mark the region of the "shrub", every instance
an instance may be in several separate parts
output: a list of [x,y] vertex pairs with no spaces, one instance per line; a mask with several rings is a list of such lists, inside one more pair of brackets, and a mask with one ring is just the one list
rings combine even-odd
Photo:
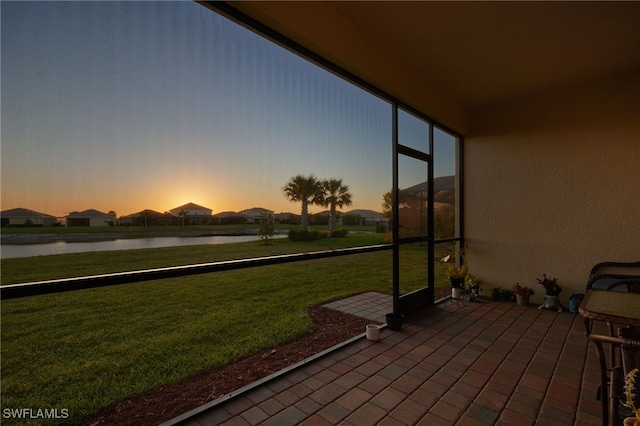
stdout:
[[259,239],[265,244],[269,243],[273,239],[275,231],[275,224],[273,218],[273,216],[267,213],[263,213],[260,218]]
[[346,237],[348,230],[346,229],[337,229],[332,232],[331,237],[340,238]]
[[289,240],[294,241],[303,241],[301,242],[309,241],[313,241],[321,238],[325,238],[329,235],[327,231],[319,231],[315,230],[311,231],[293,230],[293,229],[289,231],[288,236]]

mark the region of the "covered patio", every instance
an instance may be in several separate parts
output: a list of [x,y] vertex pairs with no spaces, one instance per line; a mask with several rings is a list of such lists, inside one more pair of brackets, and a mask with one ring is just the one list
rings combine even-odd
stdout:
[[[509,302],[485,301],[481,303],[448,302],[430,307],[409,318],[401,331],[382,330],[380,342],[370,342],[363,336],[232,394],[219,399],[170,421],[165,425],[333,425],[338,424],[351,425],[533,425],[601,424],[600,403],[595,397],[599,381],[597,358],[587,339],[582,318],[577,314],[538,309],[534,306],[525,307]],[[378,293],[365,293],[325,306],[377,320],[388,310],[392,299]]]
[[[461,188],[458,201],[462,207],[456,234],[466,244],[470,270],[492,286],[510,288],[516,282],[532,284],[543,274],[558,277],[564,290],[561,297],[565,307],[570,294],[584,292],[585,274],[594,264],[608,260],[633,261],[638,259],[640,199],[628,195],[637,193],[639,150],[640,73],[638,3],[582,2],[559,3],[503,2],[254,2],[202,3],[271,38],[304,54],[310,53],[334,65],[338,73],[372,85],[463,136],[459,147]],[[204,425],[371,424],[398,425],[556,425],[601,423],[601,406],[596,397],[600,371],[580,316],[502,302],[440,303],[410,316],[402,331],[383,330],[381,342],[374,343],[361,338],[243,392],[174,419],[170,424]],[[352,300],[335,308],[366,316],[367,301]],[[371,317],[391,311],[388,304]],[[533,301],[535,306],[543,301],[541,293]],[[594,332],[605,332],[599,323]]]

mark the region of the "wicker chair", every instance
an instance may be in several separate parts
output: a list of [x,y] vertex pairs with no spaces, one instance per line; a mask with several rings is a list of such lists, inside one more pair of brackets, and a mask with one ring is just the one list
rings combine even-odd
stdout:
[[[636,262],[605,262],[599,263],[592,267],[586,287],[585,293],[591,290],[599,290],[614,291],[634,293],[640,293],[640,261]],[[593,320],[585,318],[584,322],[587,336],[592,330]],[[608,324],[610,335],[613,335],[613,324]]]
[[[635,262],[601,262],[592,267],[586,287],[587,291],[591,289],[639,292],[638,283],[640,279],[640,261]],[[629,281],[629,287],[621,287],[625,281]]]
[[[589,338],[595,345],[600,367],[601,384],[599,389],[602,406],[602,422],[603,426],[609,425],[614,426],[622,424],[622,418],[631,416],[630,411],[621,405],[627,400],[624,392],[625,376],[635,368],[640,368],[640,331],[633,328],[621,328],[618,337],[602,335],[590,335]],[[611,352],[608,367],[603,344],[609,344],[617,350]],[[634,392],[634,405],[640,408],[640,388]],[[640,384],[639,380],[636,388]]]

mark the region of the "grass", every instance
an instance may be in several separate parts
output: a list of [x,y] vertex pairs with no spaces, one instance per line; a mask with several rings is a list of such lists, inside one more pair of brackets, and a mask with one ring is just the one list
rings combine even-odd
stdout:
[[220,245],[203,245],[103,252],[93,252],[8,259],[1,259],[0,264],[2,271],[1,283],[5,284],[74,277],[173,266],[203,263],[226,260],[335,249],[358,246],[380,244],[385,236],[381,234],[354,234],[344,238],[329,238],[308,242],[292,242],[285,238],[272,240],[268,246],[258,241],[246,243],[235,243]]
[[[2,302],[2,408],[67,408],[70,414],[68,424],[81,424],[97,412],[119,400],[131,398],[163,385],[177,383],[202,372],[228,364],[258,351],[292,341],[314,327],[305,312],[311,306],[364,291],[391,292],[392,251],[384,251],[264,267],[9,300]],[[16,282],[68,275],[68,263],[74,274],[104,273],[106,267],[124,270],[225,259],[301,251],[319,250],[380,242],[381,235],[351,235],[346,238],[321,240],[310,243],[295,243],[280,239],[265,247],[256,242],[211,246],[47,256],[31,259],[30,270],[18,258],[2,261],[3,279]],[[403,282],[411,284],[402,290],[409,291],[425,284],[423,268],[403,268]],[[413,248],[401,255],[406,265],[424,264],[424,251]],[[4,419],[5,424],[16,424]]]

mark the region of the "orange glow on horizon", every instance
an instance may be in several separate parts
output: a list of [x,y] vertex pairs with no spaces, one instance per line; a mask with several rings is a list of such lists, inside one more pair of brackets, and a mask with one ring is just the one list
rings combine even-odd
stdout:
[[[156,194],[148,193],[141,197],[114,197],[114,199],[92,195],[88,197],[60,195],[51,199],[40,198],[31,193],[14,194],[7,190],[3,190],[1,211],[16,208],[24,208],[58,217],[62,217],[73,211],[81,211],[92,209],[104,212],[115,211],[118,217],[135,213],[148,209],[162,213],[189,203],[193,203],[212,210],[214,215],[218,213],[229,211],[239,211],[256,207],[271,210],[277,213],[291,213],[300,214],[301,204],[288,201],[282,193],[277,193],[273,198],[245,196],[237,194],[226,194],[220,190],[206,194],[188,189],[177,194],[162,191]],[[364,206],[355,203],[350,206],[339,210],[346,211],[357,209],[369,209],[377,211],[381,210],[376,204]],[[308,209],[311,214],[327,210],[322,206],[313,205]]]

